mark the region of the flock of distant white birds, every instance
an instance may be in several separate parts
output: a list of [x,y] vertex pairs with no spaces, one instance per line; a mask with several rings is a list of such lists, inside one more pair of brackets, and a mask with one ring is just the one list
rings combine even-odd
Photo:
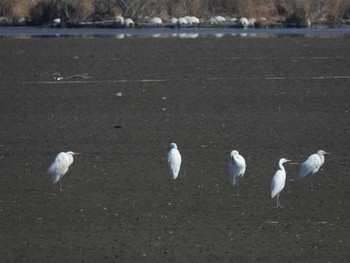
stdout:
[[[265,17],[255,18],[250,18],[242,17],[238,18],[234,17],[214,16],[208,19],[198,18],[194,16],[186,16],[177,18],[175,17],[171,17],[167,20],[163,20],[159,17],[151,17],[147,16],[135,22],[132,18],[127,18],[117,14],[114,18],[106,20],[90,22],[91,21],[80,21],[79,23],[80,25],[93,24],[114,23],[116,25],[121,27],[132,28],[136,25],[163,26],[170,26],[179,28],[182,27],[201,26],[199,25],[208,26],[221,26],[219,25],[228,26],[245,28],[252,27],[258,27],[262,26],[264,27],[268,27],[269,23]],[[25,26],[31,23],[31,19],[28,17],[22,17],[14,24],[17,26]],[[50,24],[54,27],[58,27],[65,23],[59,17],[52,20]],[[4,24],[8,23],[8,19],[4,16],[0,16],[0,24]],[[305,24],[308,27],[312,25],[309,19],[306,19]]]
[[[222,16],[218,16],[212,17],[206,20],[198,18],[194,16],[185,16],[180,18],[172,17],[168,21],[164,21],[159,17],[146,17],[140,22],[143,24],[147,24],[153,26],[169,25],[176,27],[197,26],[201,24],[214,25],[226,24],[235,26],[248,27],[254,27],[258,19],[252,18],[249,19],[244,17],[238,19],[236,18],[226,18]],[[130,18],[125,18],[121,15],[117,15],[114,19],[115,23],[121,26],[130,27],[135,27],[135,22]],[[52,24],[56,26],[60,24],[62,19],[57,18],[52,21]],[[24,24],[25,22],[24,18],[18,21],[18,24]],[[266,21],[266,18],[260,18],[259,21]]]
[[[48,174],[49,174],[53,183],[59,182],[60,186],[60,191],[62,191],[61,182],[62,177],[67,173],[70,166],[73,162],[73,156],[80,154],[70,151],[66,152],[62,152],[58,154],[48,170]],[[309,156],[306,161],[301,164],[298,178],[301,179],[307,176],[310,178],[311,190],[313,190],[312,175],[318,172],[321,167],[324,163],[325,159],[324,155],[330,153],[319,149],[316,153]],[[279,197],[281,192],[284,188],[286,179],[286,172],[283,164],[292,161],[282,157],[279,161],[279,168],[272,178],[270,186],[271,198],[276,198],[276,208],[282,208]],[[244,176],[246,169],[246,163],[244,157],[240,155],[237,150],[233,150],[230,154],[231,161],[229,164],[229,181],[232,186],[237,185],[237,196],[238,194],[238,180]],[[180,171],[182,159],[176,144],[171,142],[167,156],[167,163],[169,175],[174,181],[174,192],[175,190],[175,180],[178,176]],[[293,165],[298,163],[289,163]]]
[[[212,17],[207,20],[200,19],[194,16],[185,16],[179,18],[173,17],[168,20],[164,22],[160,17],[147,17],[141,22],[151,25],[158,26],[166,24],[178,27],[191,26],[197,26],[201,24],[216,25],[223,24],[227,24],[240,26],[245,27],[254,27],[258,19],[252,18],[248,19],[244,17],[239,19],[235,18],[226,18],[222,16],[218,16]],[[135,25],[134,21],[129,18],[124,19],[122,16],[119,15],[115,17],[116,22],[127,27],[131,27]],[[261,20],[266,20],[265,18],[261,18]]]

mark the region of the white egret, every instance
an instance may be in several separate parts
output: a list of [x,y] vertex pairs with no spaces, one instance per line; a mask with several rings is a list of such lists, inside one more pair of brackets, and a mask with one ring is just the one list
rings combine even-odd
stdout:
[[237,196],[238,194],[238,181],[240,177],[243,177],[246,169],[246,163],[244,157],[240,155],[238,151],[234,150],[230,153],[230,156],[232,160],[229,165],[229,180],[232,186],[237,185]]
[[218,23],[214,17],[213,17],[209,19],[208,22],[209,23],[212,25],[217,24]]
[[52,21],[52,25],[55,26],[57,26],[61,24],[61,19],[60,18],[56,18]]
[[18,21],[17,19],[16,25],[19,26],[25,26],[27,23],[27,19],[24,17],[20,18]]
[[250,18],[248,21],[248,26],[254,27],[257,21],[255,18]]
[[119,25],[124,25],[124,17],[120,15],[117,15],[115,18],[116,23]]
[[221,16],[216,16],[215,19],[218,23],[222,23],[226,22],[226,21],[225,17]]
[[161,25],[162,23],[162,19],[159,17],[151,17],[147,19],[146,22],[153,25]]
[[231,24],[236,25],[238,23],[238,19],[236,18],[232,18],[228,19],[228,22]]
[[178,22],[178,19],[174,17],[172,17],[169,22],[171,25],[176,26]]
[[182,160],[181,157],[180,152],[178,151],[176,143],[171,143],[169,149],[169,151],[167,155],[167,161],[169,174],[174,181],[174,192],[175,190],[175,180],[178,176],[180,169]]
[[249,25],[249,20],[247,18],[243,17],[239,19],[239,24],[243,27],[248,27]]
[[193,16],[185,16],[184,18],[187,22],[188,24],[192,26],[194,25],[198,25],[200,22],[200,21],[197,17]]
[[126,18],[124,21],[125,26],[128,27],[134,27],[135,23],[134,22],[131,18]]
[[272,179],[270,187],[271,193],[271,198],[274,198],[276,195],[276,208],[283,208],[280,204],[279,196],[285,185],[286,176],[286,172],[283,166],[283,162],[284,163],[292,161],[284,158],[281,158],[279,161],[279,168],[280,168],[275,174]]
[[311,190],[313,190],[312,175],[318,172],[320,168],[323,164],[325,160],[324,154],[331,154],[328,152],[326,152],[322,150],[318,150],[317,153],[310,155],[305,162],[301,164],[300,171],[298,177],[300,179],[304,178],[305,176],[309,175],[310,181]]
[[306,21],[306,26],[309,27],[311,26],[311,22],[308,18]]
[[184,26],[188,24],[188,22],[184,17],[180,17],[177,21],[177,25],[180,26]]
[[57,183],[59,180],[60,186],[60,191],[62,191],[61,184],[61,179],[67,172],[70,166],[73,162],[73,155],[81,154],[70,151],[67,152],[62,152],[58,154],[48,170],[48,173],[51,178],[53,184]]

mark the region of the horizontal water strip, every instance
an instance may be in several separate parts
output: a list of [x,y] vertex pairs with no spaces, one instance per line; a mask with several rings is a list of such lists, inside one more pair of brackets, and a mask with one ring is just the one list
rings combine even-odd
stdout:
[[[67,81],[63,80],[47,81],[36,81],[24,82],[24,84],[76,84],[97,83],[117,83],[140,82],[162,82],[187,81],[198,81],[199,79],[181,79],[183,80],[177,79],[142,79],[136,80],[128,79],[124,79],[120,80],[75,80],[77,81],[71,80]],[[249,78],[254,79],[277,80],[285,80],[296,79],[301,80],[305,79],[318,80],[345,79],[350,79],[350,76],[322,76],[300,77],[281,77],[275,76],[277,77],[263,77]],[[210,78],[200,79],[202,82],[203,80],[212,81],[237,80],[239,78],[222,78]]]

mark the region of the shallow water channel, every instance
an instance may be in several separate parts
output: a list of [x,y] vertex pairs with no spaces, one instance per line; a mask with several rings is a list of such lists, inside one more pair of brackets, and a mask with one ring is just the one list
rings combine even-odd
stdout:
[[260,29],[251,28],[247,29],[229,28],[184,28],[180,29],[166,28],[145,28],[129,29],[107,28],[49,28],[27,27],[0,27],[0,37],[28,38],[47,37],[112,37],[122,39],[128,37],[142,37],[165,38],[187,38],[210,37],[220,38],[221,37],[289,37],[325,37],[350,38],[350,26],[344,26],[346,27],[330,28],[282,28]]

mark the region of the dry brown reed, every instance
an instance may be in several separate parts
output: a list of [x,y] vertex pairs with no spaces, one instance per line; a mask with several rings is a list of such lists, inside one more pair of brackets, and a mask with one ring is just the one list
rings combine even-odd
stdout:
[[38,0],[36,4],[30,9],[29,13],[33,24],[37,25],[44,24],[50,22],[56,18],[61,18],[62,23],[69,22],[75,22],[79,21],[83,19],[92,13],[94,9],[91,0]]
[[29,15],[30,9],[39,1],[37,0],[1,0],[0,5],[0,16],[3,16],[7,18],[10,24],[12,23],[16,23],[17,20],[24,17],[28,17]]
[[332,3],[331,3],[328,5],[328,9],[326,15],[325,13],[326,19],[330,19],[332,20],[341,18],[344,19],[350,19],[350,1],[338,0],[333,0]]

